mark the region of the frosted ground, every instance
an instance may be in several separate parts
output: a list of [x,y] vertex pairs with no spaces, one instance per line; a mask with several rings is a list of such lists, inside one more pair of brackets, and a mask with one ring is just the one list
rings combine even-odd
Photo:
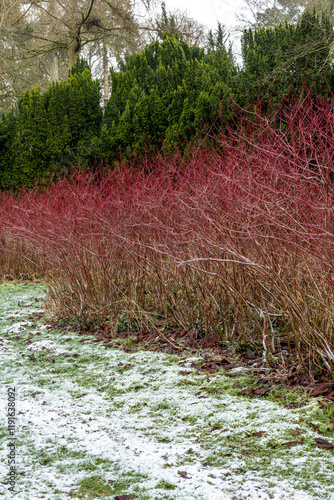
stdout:
[[[135,499],[213,500],[218,499],[334,499],[334,452],[314,447],[314,438],[319,437],[304,421],[310,419],[321,427],[322,423],[315,420],[319,410],[317,401],[313,400],[307,407],[291,410],[265,399],[250,399],[237,395],[232,385],[244,375],[238,373],[208,377],[190,367],[195,358],[171,356],[142,350],[131,354],[88,341],[82,344],[77,335],[69,331],[55,331],[40,314],[45,291],[42,285],[0,285],[1,426],[0,497],[20,499],[114,498],[123,494]],[[17,464],[18,476],[15,495],[8,490],[8,484],[6,408],[7,389],[14,384],[18,393],[17,414]],[[303,437],[304,443],[290,448],[281,444]],[[259,437],[251,435],[260,431],[267,431]]]

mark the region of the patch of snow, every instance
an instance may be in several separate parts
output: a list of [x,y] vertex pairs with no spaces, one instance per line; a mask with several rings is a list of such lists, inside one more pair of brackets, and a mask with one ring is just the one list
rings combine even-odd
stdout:
[[[110,415],[108,410],[112,409],[113,403],[106,401],[94,391],[89,390],[84,402],[86,411],[89,416],[83,414],[76,402],[65,389],[56,390],[44,389],[39,398],[28,397],[20,401],[20,424],[27,427],[32,444],[40,453],[47,448],[56,450],[61,445],[74,452],[83,452],[91,456],[109,460],[123,472],[132,471],[143,476],[148,476],[145,486],[150,499],[156,498],[156,484],[163,480],[178,486],[177,491],[170,492],[170,499],[185,500],[204,499],[234,499],[237,492],[239,499],[267,500],[276,499],[312,500],[311,496],[306,493],[295,490],[287,481],[274,479],[276,484],[268,489],[268,481],[252,472],[245,482],[245,476],[239,472],[245,465],[244,460],[232,455],[227,469],[212,466],[203,468],[202,463],[207,454],[192,438],[183,437],[187,430],[187,424],[175,421],[169,434],[173,440],[165,444],[146,436],[139,436],[134,427],[138,424],[138,416],[129,414],[126,410],[114,410]],[[66,478],[55,468],[53,474],[39,467],[37,477],[31,493],[37,498],[36,493],[41,491],[46,481],[50,481],[65,493],[71,490],[70,484],[77,481],[76,475],[69,471]],[[30,475],[31,465],[28,455],[21,460],[20,469],[25,471],[26,475]],[[190,449],[198,457],[193,464],[182,464]],[[179,470],[186,471],[188,479],[180,477]],[[72,389],[77,385],[72,382]],[[183,399],[188,397],[183,393]],[[163,467],[168,462],[168,468]],[[112,477],[116,474],[111,471]],[[90,416],[91,422],[87,421]]]
[[7,331],[9,332],[7,333],[15,333],[17,334],[27,330],[32,324],[33,323],[29,322],[23,321],[25,322],[20,322],[16,323],[10,327]]
[[230,370],[231,373],[237,373],[246,372],[250,369],[246,367],[237,367]]
[[297,465],[305,463],[308,459],[308,457],[306,456],[302,457],[301,457],[291,460],[290,464]]
[[35,351],[50,350],[54,351],[55,354],[60,355],[66,354],[70,351],[64,349],[58,348],[58,344],[52,341],[48,340],[40,340],[42,341],[35,342],[31,344],[28,348],[30,350]]

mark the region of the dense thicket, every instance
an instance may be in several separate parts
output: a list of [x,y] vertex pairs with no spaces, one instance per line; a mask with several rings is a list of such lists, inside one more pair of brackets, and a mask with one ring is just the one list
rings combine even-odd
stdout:
[[265,108],[292,94],[298,95],[306,83],[317,94],[330,91],[334,82],[333,66],[330,53],[333,36],[333,28],[328,19],[311,13],[305,13],[298,24],[285,24],[272,29],[245,30],[242,41],[243,69],[236,67],[231,48],[227,44],[221,24],[214,36],[210,34],[207,50],[194,46],[190,47],[176,36],[166,34],[162,42],[155,41],[139,53],[128,57],[121,65],[118,72],[112,71],[112,92],[103,117],[99,84],[92,79],[89,69],[82,60],[78,62],[66,81],[53,83],[44,94],[37,88],[22,94],[17,110],[4,115],[0,123],[0,186],[5,189],[23,185],[31,186],[42,174],[60,173],[74,164],[86,162],[90,165],[97,159],[110,163],[121,155],[127,157],[139,154],[148,149],[166,147],[170,149],[180,142],[187,143],[210,130],[212,135],[231,119],[231,103],[250,110],[260,97]]
[[75,317],[87,326],[109,325],[116,336],[117,326],[133,330],[133,326],[152,332],[152,327],[170,338],[179,328],[199,336],[212,335],[239,349],[251,346],[273,368],[279,366],[287,370],[281,351],[283,343],[289,346],[291,372],[296,376],[297,365],[316,366],[334,375],[334,192],[333,188],[334,156],[334,101],[323,97],[303,96],[293,102],[290,111],[284,107],[277,112],[291,125],[291,134],[281,134],[271,114],[263,117],[261,108],[243,116],[237,127],[221,137],[221,145],[213,144],[211,148],[189,148],[183,157],[183,169],[176,170],[180,157],[178,149],[168,158],[155,155],[145,162],[152,175],[123,163],[107,174],[80,172],[54,183],[41,193],[35,190],[26,191],[14,198],[10,192],[0,196],[0,274],[39,274],[48,283],[50,308],[64,318]]

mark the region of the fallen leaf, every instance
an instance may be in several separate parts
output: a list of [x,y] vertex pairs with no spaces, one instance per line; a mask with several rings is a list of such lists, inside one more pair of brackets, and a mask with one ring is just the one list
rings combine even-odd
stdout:
[[281,444],[281,446],[285,446],[290,447],[296,446],[302,444],[303,444],[304,440],[303,437],[301,441],[292,441],[286,442]]
[[223,365],[223,369],[226,370],[227,370],[231,369],[235,367],[235,363],[231,363],[233,364],[227,364]]
[[239,390],[238,395],[250,395],[254,393],[254,390],[252,389],[244,389],[240,391]]
[[134,498],[132,495],[120,495],[113,497],[117,500],[130,500]]
[[191,367],[197,370],[201,370],[202,369],[201,366],[200,366],[197,364],[193,362],[191,363]]
[[178,473],[182,478],[191,479],[191,477],[189,476],[187,476],[187,472],[185,471],[178,471]]
[[319,426],[317,426],[311,422],[306,422],[307,424],[308,425],[315,431],[319,433],[320,431],[318,427]]
[[39,394],[41,394],[41,392],[39,391],[37,391],[33,393],[32,392],[31,396],[34,397]]
[[238,387],[240,384],[240,382],[238,381],[234,383],[233,386],[234,389]]
[[322,438],[315,438],[316,446],[321,449],[333,449],[334,447],[334,445],[331,443],[327,441]]
[[250,438],[248,437],[259,437],[263,435],[263,434],[267,432],[268,431],[257,431],[259,432],[255,432],[246,436],[246,437]]
[[268,388],[259,389],[255,390],[255,394],[259,395],[263,395],[270,391],[271,389],[270,387]]

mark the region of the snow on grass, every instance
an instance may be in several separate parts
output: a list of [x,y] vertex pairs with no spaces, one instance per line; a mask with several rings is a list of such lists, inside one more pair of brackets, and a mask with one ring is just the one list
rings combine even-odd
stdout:
[[26,330],[32,324],[29,322],[19,322],[14,324],[9,328],[8,333],[21,333],[21,332]]
[[50,350],[54,352],[54,354],[59,355],[66,354],[70,351],[60,348],[59,350],[58,345],[58,344],[50,340],[42,340],[40,341],[34,342],[28,349],[32,351]]
[[[59,332],[48,329],[37,305],[45,293],[41,285],[0,285],[0,351],[2,371],[1,408],[5,408],[8,387],[14,383],[18,392],[17,417],[17,460],[18,476],[15,495],[10,494],[6,482],[8,437],[4,418],[0,430],[2,439],[0,469],[1,474],[0,495],[17,499],[113,498],[126,493],[136,499],[204,499],[291,499],[334,498],[334,457],[331,451],[319,449],[313,446],[315,433],[300,420],[318,410],[315,401],[309,407],[292,411],[265,399],[252,400],[233,394],[233,382],[243,374],[220,375],[208,379],[190,367],[194,357],[181,360],[174,356],[140,350],[132,355],[116,349],[107,349],[100,343],[80,343],[78,337],[69,331]],[[288,448],[281,443],[301,439],[292,434],[298,428],[305,440],[303,444]],[[266,431],[259,438],[251,435],[257,431]]]

